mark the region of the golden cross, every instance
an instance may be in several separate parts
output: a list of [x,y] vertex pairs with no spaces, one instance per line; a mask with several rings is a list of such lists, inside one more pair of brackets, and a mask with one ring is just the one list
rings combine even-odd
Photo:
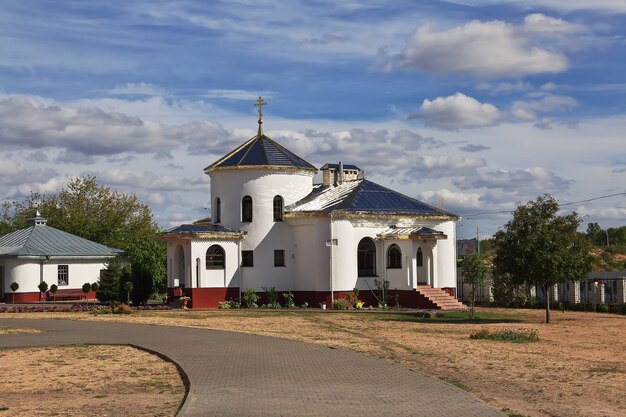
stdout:
[[262,98],[260,95],[254,106],[259,108],[258,109],[259,118],[258,120],[259,128],[258,132],[259,136],[262,135],[262,122],[263,124],[262,117],[263,113],[262,112],[262,106],[267,104]]

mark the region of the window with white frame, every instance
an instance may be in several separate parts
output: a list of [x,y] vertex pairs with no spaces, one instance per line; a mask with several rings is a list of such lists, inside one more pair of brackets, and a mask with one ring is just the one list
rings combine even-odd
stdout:
[[69,283],[69,266],[67,265],[58,265],[58,285],[61,286],[67,286]]

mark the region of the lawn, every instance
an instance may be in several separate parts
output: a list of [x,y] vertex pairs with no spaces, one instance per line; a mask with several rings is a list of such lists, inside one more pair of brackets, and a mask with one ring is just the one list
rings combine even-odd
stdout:
[[[471,320],[465,312],[445,313],[435,318],[419,318],[407,311],[375,312],[341,312],[313,310],[273,311],[260,310],[164,311],[145,311],[126,316],[96,316],[85,313],[21,313],[18,317],[63,317],[88,320],[125,321],[163,325],[187,326],[259,334],[354,350],[428,373],[471,392],[499,409],[507,409],[512,415],[533,416],[601,416],[624,415],[626,408],[626,317],[608,314],[579,312],[553,312],[554,324],[543,324],[543,310],[479,309],[476,318]],[[486,328],[492,330],[506,329],[537,330],[539,341],[531,343],[514,343],[498,340],[470,340],[470,334]]]

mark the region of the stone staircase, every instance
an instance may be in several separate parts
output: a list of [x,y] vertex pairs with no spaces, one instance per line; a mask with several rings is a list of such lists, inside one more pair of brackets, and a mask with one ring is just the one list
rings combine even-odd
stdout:
[[417,285],[416,292],[424,299],[425,304],[430,305],[430,308],[446,311],[463,310],[465,309],[465,305],[450,295],[442,289],[432,287],[428,285]]

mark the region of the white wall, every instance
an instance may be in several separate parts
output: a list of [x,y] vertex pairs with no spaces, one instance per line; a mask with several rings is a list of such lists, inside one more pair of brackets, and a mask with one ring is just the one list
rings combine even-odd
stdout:
[[[197,240],[191,241],[191,263],[192,267],[190,272],[191,276],[191,288],[238,287],[237,271],[239,264],[237,241]],[[225,269],[206,269],[206,251],[213,245],[219,245],[224,249],[225,255]],[[199,281],[196,266],[199,259],[200,272]]]
[[457,257],[456,250],[456,229],[454,221],[448,221],[437,225],[436,230],[440,230],[447,235],[447,239],[437,241],[437,250],[438,254],[437,259],[437,266],[438,276],[435,286],[439,288],[455,288],[457,283],[457,275],[456,261]]
[[[221,201],[221,225],[231,229],[248,232],[241,244],[241,250],[254,250],[254,267],[241,267],[241,272],[243,284],[242,289],[250,287],[260,290],[264,286],[285,290],[294,286],[294,264],[295,254],[291,231],[288,225],[283,222],[275,222],[273,216],[273,199],[278,195],[283,198],[284,206],[292,204],[308,195],[312,190],[314,173],[310,171],[229,170],[211,172],[211,200],[213,204],[218,196]],[[253,199],[253,221],[249,223],[241,223],[241,200],[247,194]],[[285,266],[274,266],[274,250],[285,250]]]
[[[94,260],[71,260],[53,259],[43,263],[43,280],[50,286],[53,284],[57,284],[60,290],[67,289],[80,289],[84,283],[93,283],[99,281],[100,274],[100,270],[106,268],[106,259]],[[41,281],[41,262],[38,260],[5,259],[3,262],[4,266],[4,294],[11,293],[10,286],[11,282],[17,282],[20,286],[17,293],[32,292],[39,292],[37,287]],[[68,285],[58,285],[58,265],[68,265]]]

